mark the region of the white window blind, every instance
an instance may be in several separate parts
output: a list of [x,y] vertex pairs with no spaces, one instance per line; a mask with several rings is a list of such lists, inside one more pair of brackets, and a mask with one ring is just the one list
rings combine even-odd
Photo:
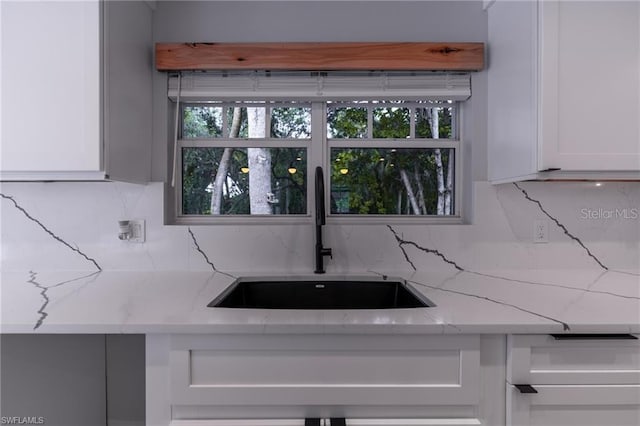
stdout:
[[[180,99],[185,102],[216,100],[260,100],[299,99],[310,100],[397,99],[467,100],[471,95],[471,82],[469,73],[436,73],[409,75],[388,73],[366,74],[335,74],[317,75],[298,73],[294,74],[288,73],[277,74],[259,73],[225,75],[217,73],[189,73],[182,76]],[[168,84],[168,97],[175,101],[179,91],[179,76],[170,76]]]

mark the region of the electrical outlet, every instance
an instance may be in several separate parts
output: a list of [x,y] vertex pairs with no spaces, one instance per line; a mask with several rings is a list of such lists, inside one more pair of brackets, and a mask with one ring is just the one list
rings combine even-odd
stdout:
[[128,241],[138,243],[144,243],[146,239],[145,231],[145,220],[130,220],[130,229],[131,235]]
[[548,243],[548,221],[545,219],[534,219],[533,238],[533,243]]

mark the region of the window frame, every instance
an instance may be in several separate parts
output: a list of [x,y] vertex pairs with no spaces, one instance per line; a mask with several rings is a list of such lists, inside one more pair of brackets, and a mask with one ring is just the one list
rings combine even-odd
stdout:
[[[330,176],[331,148],[388,148],[453,149],[454,157],[454,211],[452,215],[443,216],[431,215],[410,215],[336,214],[327,209],[326,223],[338,225],[365,225],[398,224],[411,225],[462,224],[463,177],[464,141],[463,127],[464,101],[453,101],[455,116],[452,132],[453,138],[442,139],[426,138],[399,139],[381,138],[329,138],[327,126],[327,107],[331,99],[316,99],[312,100],[296,99],[254,99],[246,100],[212,99],[185,102],[175,107],[180,108],[178,124],[177,154],[175,159],[176,173],[174,207],[175,223],[181,225],[306,225],[314,223],[315,199],[313,180],[315,167],[321,165],[324,171],[325,205],[330,206],[331,187]],[[241,148],[305,148],[307,155],[307,214],[272,215],[186,215],[182,213],[183,191],[182,148],[199,147],[224,148],[234,146]],[[311,107],[311,137],[307,139],[277,138],[270,137],[260,138],[230,138],[226,134],[226,117],[223,109],[223,137],[183,139],[182,135],[183,127],[182,120],[185,107],[197,105],[214,105],[227,106],[234,105],[238,102],[258,102],[262,101],[286,104],[290,102]],[[414,109],[420,99],[405,99]],[[410,132],[414,133],[414,118],[412,113]],[[373,123],[368,120],[368,134],[372,135],[371,131]],[[268,130],[270,119],[270,114],[265,124]]]
[[[215,224],[214,221],[226,224],[257,224],[263,219],[265,224],[287,224],[306,223],[310,220],[314,205],[311,201],[308,192],[306,203],[307,214],[269,215],[201,215],[183,214],[182,210],[183,196],[183,173],[182,148],[225,148],[229,147],[246,148],[305,148],[307,157],[307,172],[306,181],[309,182],[312,176],[310,169],[310,159],[311,151],[314,145],[313,140],[314,134],[312,118],[311,138],[276,138],[271,136],[262,138],[230,138],[227,132],[227,119],[224,108],[222,114],[223,120],[222,124],[223,130],[221,137],[205,138],[184,138],[183,132],[184,128],[183,121],[185,107],[212,105],[231,108],[235,106],[249,106],[254,105],[267,107],[270,103],[286,105],[290,104],[312,108],[311,103],[303,101],[257,100],[241,100],[235,101],[219,101],[215,100],[194,102],[186,102],[180,105],[178,128],[176,168],[175,197],[175,212],[176,224],[182,224],[186,225]],[[270,116],[269,109],[265,121],[265,133],[269,130]]]

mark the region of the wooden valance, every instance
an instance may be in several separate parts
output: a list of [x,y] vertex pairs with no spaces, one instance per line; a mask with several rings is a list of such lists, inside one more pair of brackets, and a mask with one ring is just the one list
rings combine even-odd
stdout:
[[336,43],[156,43],[156,68],[160,71],[212,70],[299,70],[314,71],[393,70],[440,71],[478,71],[484,68],[484,43],[383,42],[379,43],[361,43],[340,42]]

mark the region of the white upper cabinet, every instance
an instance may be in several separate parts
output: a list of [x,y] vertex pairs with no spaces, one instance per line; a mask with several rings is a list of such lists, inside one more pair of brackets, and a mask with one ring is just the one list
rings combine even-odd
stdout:
[[516,2],[500,0],[489,6],[489,97],[488,101],[489,117],[489,179],[495,183],[540,178],[640,178],[640,2],[610,1],[577,2],[533,1]]
[[[151,75],[152,71],[151,10],[145,2],[103,2],[95,0],[80,1],[0,2],[1,91],[0,180],[89,180],[110,178],[120,180],[147,182],[150,168],[149,156],[151,139]],[[105,20],[112,15],[111,8],[128,9],[116,11],[118,19]],[[135,130],[124,120],[123,115],[136,122]],[[117,20],[132,15],[137,22]],[[120,50],[109,49],[109,40]],[[129,41],[124,50],[123,43],[117,43],[123,39]],[[129,83],[137,84],[134,90],[130,90]],[[117,28],[117,35],[109,26]]]
[[1,2],[2,101],[1,110],[2,116],[0,168],[4,177],[25,177],[30,172],[48,172],[52,175],[82,175],[98,177],[101,169],[100,125],[100,5],[97,1],[76,2]]

